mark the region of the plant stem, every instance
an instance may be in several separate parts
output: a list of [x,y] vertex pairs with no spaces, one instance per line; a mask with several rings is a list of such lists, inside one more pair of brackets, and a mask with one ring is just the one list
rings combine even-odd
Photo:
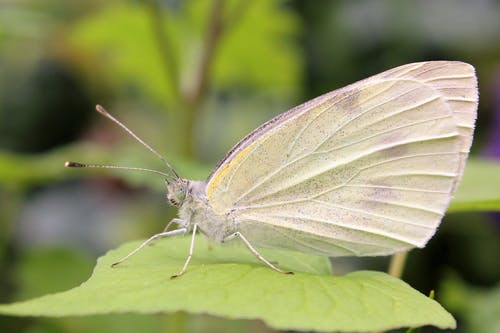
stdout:
[[[403,273],[403,271],[407,257],[408,252],[404,251],[406,252],[403,252],[397,253],[391,256],[390,264],[389,265],[388,274],[397,278],[401,278]],[[379,333],[384,333],[384,331],[379,331],[381,332],[376,332]]]
[[182,153],[186,156],[194,156],[194,129],[196,121],[196,117],[198,114],[202,103],[207,91],[210,72],[210,68],[213,63],[216,48],[222,35],[223,29],[223,21],[222,16],[224,5],[224,0],[214,0],[209,16],[207,28],[202,51],[198,68],[194,78],[193,83],[188,89],[184,97],[185,126],[184,130],[187,135],[183,146]]
[[388,273],[392,276],[399,278],[401,278],[403,273],[404,268],[407,257],[408,252],[401,252],[391,256],[391,260],[389,266]]
[[210,69],[213,62],[215,51],[223,31],[223,24],[222,15],[224,3],[224,0],[214,0],[213,3],[209,18],[203,47],[197,72],[195,75],[194,83],[188,93],[187,98],[189,102],[196,105],[199,104],[206,92]]
[[164,69],[165,75],[167,80],[171,85],[175,100],[178,101],[180,96],[180,85],[178,65],[176,55],[172,45],[172,42],[166,32],[164,22],[166,18],[161,7],[158,2],[158,0],[148,0],[147,3],[150,9],[152,29],[155,36],[158,48]]
[[148,0],[147,2],[150,8],[152,28],[156,38],[160,54],[163,60],[163,65],[167,80],[171,83],[175,95],[176,103],[175,107],[181,112],[182,126],[182,131],[185,135],[184,140],[180,141],[180,153],[186,157],[192,157],[194,154],[194,130],[196,122],[196,118],[200,110],[201,105],[206,95],[209,81],[210,69],[213,63],[215,52],[222,35],[224,25],[223,18],[224,0],[213,0],[211,9],[208,17],[206,33],[198,67],[196,72],[192,81],[192,85],[187,88],[185,92],[181,92],[180,81],[180,77],[177,60],[171,41],[165,31],[164,21],[165,17],[162,13],[162,9],[157,0]]

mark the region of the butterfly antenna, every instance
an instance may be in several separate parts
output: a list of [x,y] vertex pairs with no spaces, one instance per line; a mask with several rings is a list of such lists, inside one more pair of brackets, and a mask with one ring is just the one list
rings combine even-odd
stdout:
[[[109,113],[100,105],[96,105],[96,110],[102,115],[106,117],[118,125],[130,135],[160,159],[173,174],[174,174],[175,178],[180,179],[179,175],[176,172],[172,166],[154,149],[148,144],[139,137],[132,131],[121,122],[114,117]],[[124,167],[101,166],[107,168],[119,168],[123,169]],[[141,168],[128,168],[133,170],[137,170]],[[155,170],[144,169],[144,171],[153,171]],[[92,167],[99,167],[98,165],[92,165]],[[84,163],[80,165],[85,165]],[[83,166],[78,166],[81,167]]]
[[89,164],[70,161],[66,161],[68,162],[65,162],[65,167],[72,168],[93,168],[114,169],[129,170],[136,171],[147,172],[159,174],[167,178],[173,178],[172,175],[156,170],[146,168],[134,167],[117,166],[113,165],[90,164]]

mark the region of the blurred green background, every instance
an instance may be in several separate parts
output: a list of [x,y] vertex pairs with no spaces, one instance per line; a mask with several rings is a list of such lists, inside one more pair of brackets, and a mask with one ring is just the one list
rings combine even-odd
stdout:
[[[67,289],[87,280],[97,257],[127,240],[144,238],[161,230],[177,211],[166,206],[163,180],[154,175],[96,170],[70,170],[63,167],[64,160],[147,167],[161,169],[162,165],[155,157],[94,110],[95,104],[102,104],[168,159],[183,177],[202,179],[238,140],[267,119],[313,97],[390,68],[410,62],[430,60],[461,60],[475,65],[479,78],[480,100],[479,118],[471,155],[500,160],[500,2],[492,0],[390,1],[138,0],[121,1],[3,0],[0,4],[0,298],[1,304]],[[458,318],[458,332],[492,332],[500,330],[500,213],[448,214],[438,232],[425,249],[411,252],[402,278],[427,295],[434,288],[438,300]],[[182,314],[152,316],[124,315],[53,319],[29,319],[0,317],[0,332],[134,332],[141,330],[156,332],[271,332],[259,321],[240,321]],[[335,260],[334,269],[339,273],[358,268],[387,270],[388,258]]]

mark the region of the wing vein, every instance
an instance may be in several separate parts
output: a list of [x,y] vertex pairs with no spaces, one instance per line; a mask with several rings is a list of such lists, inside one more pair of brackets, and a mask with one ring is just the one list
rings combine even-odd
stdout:
[[435,210],[420,206],[416,206],[397,202],[381,201],[373,199],[371,199],[368,201],[384,204],[388,204],[400,207],[412,209],[419,210],[434,214],[441,216],[445,215],[444,214],[443,212]]
[[[439,95],[429,99],[419,104],[402,109],[385,117],[378,119],[378,120],[358,129],[358,131],[363,129],[369,127],[393,117],[408,111],[416,109],[434,101],[439,99]],[[313,151],[317,150],[317,149],[333,136],[334,134],[343,129],[353,121],[370,111],[378,107],[380,107],[394,99],[390,99],[372,107],[359,114],[357,117],[351,119],[337,128],[317,145],[316,146]],[[396,98],[399,98],[405,94],[402,94]],[[412,91],[413,89],[407,92],[408,93]]]
[[454,98],[446,98],[446,101],[462,102],[471,103],[477,103],[477,99],[464,98],[456,97]]
[[[335,105],[352,96],[348,94],[347,95],[336,101],[333,104],[325,106],[324,109],[319,112],[316,116],[311,118],[297,134],[292,142],[288,151],[289,156],[295,145],[297,141],[302,135],[307,128],[309,128],[310,124],[325,112]],[[397,82],[398,81],[394,81],[392,84],[366,99],[366,101],[368,101],[376,97],[381,95],[391,89]],[[341,126],[340,129],[342,128]]]
[[[235,201],[235,203],[238,203],[250,193],[270,179],[287,167],[309,156],[310,156],[311,152],[308,152],[281,166],[272,172],[262,179],[258,181],[252,186],[247,190],[240,195]],[[417,105],[407,108],[401,110],[396,113],[391,114],[389,117],[385,117],[375,123],[379,122],[401,113],[414,109],[431,102],[439,98],[439,96],[436,96]],[[317,149],[329,138],[334,135],[336,131],[341,130],[345,126],[351,121],[355,119],[355,117],[349,121],[345,123],[338,128],[333,132],[325,139],[316,146],[313,151]],[[374,107],[380,106],[384,104],[389,101],[384,102]],[[409,91],[399,95],[401,96],[409,92]],[[368,109],[362,113],[368,112]],[[425,140],[419,140],[421,142]],[[415,89],[409,90],[411,91]],[[372,124],[368,125],[371,126]]]
[[368,188],[385,189],[402,191],[406,191],[422,193],[432,193],[445,194],[449,194],[449,192],[447,191],[443,191],[429,190],[414,188],[401,187],[393,186],[371,185],[361,184],[346,184],[345,187],[351,187]]
[[[328,252],[319,248],[315,247],[309,242],[305,242],[298,239],[289,234],[286,233],[276,228],[273,228],[274,230],[286,238],[287,238],[304,246],[307,248],[317,251],[320,253],[324,253],[324,254],[328,255]],[[352,255],[357,255],[357,253],[351,249],[341,245],[335,244],[334,246],[338,247],[344,250],[349,253],[354,254]],[[258,222],[262,222],[260,221],[255,221]]]
[[[439,66],[434,66],[430,67],[427,69],[423,71],[416,73],[415,73],[414,77],[420,77],[425,74],[432,71],[442,69],[447,67],[450,65],[445,63]],[[425,78],[424,80],[421,80],[421,82],[426,82]],[[422,65],[423,67],[423,64]]]
[[[426,140],[410,140],[391,145],[388,145],[381,148],[374,149],[365,154],[361,154],[350,159],[350,160],[334,165],[329,165],[325,168],[312,174],[306,175],[295,182],[289,184],[285,187],[279,189],[260,197],[259,200],[291,187],[296,186],[340,166],[344,166],[352,162],[379,152],[408,144],[426,141],[437,140],[454,137],[457,134],[452,134],[454,135],[434,137]],[[452,155],[458,154],[460,152],[440,152],[436,153],[428,153],[407,155],[386,159],[361,168],[351,177],[341,185],[336,186],[334,190],[349,183],[353,179],[361,172],[366,170],[383,164],[401,160],[409,158],[433,156]],[[328,190],[319,193],[316,197],[332,191]],[[241,199],[240,198],[234,203],[238,203]],[[256,188],[258,186],[252,186],[252,188]],[[246,191],[249,193],[252,191]],[[240,197],[244,199],[244,196]]]
[[422,67],[424,65],[421,63],[414,63],[416,64],[411,64],[415,66],[407,66],[407,70],[398,69],[397,71],[390,71],[392,75],[392,73],[396,74],[395,77],[399,78],[404,77],[409,73]]
[[[325,151],[321,151],[321,153],[326,152],[332,152],[336,150],[346,148],[355,144],[386,134],[399,130],[417,125],[423,124],[429,122],[453,117],[450,115],[446,115],[444,116],[427,119],[421,121],[409,123],[405,125],[389,129],[385,131],[378,132],[374,134],[355,141],[350,142],[343,145],[337,146]],[[378,122],[376,122],[369,125],[370,126]],[[385,118],[382,120],[386,120],[389,118]],[[368,127],[367,125],[361,129]]]
[[[386,219],[390,221],[411,225],[428,229],[433,229],[433,227],[429,227],[429,226],[416,223],[409,221],[397,219],[390,217],[373,213],[365,210],[359,209],[355,209],[351,207],[344,206],[331,203],[320,200],[312,200],[312,202],[315,202],[329,207],[341,209],[349,211],[354,213],[358,213],[374,217]],[[387,202],[387,204],[391,205],[392,203]],[[383,200],[382,203],[386,203]]]
[[[447,80],[454,79],[452,80],[461,79],[470,79],[475,77],[472,75],[447,75],[449,76],[445,76],[433,77],[435,78],[425,80],[425,82],[430,82],[442,80]],[[468,88],[470,88],[469,86]]]
[[[388,237],[414,246],[417,245],[411,242],[412,241],[402,239],[397,237],[391,233],[381,230],[372,228],[362,227],[357,227],[353,225],[349,225],[349,226],[341,224],[335,223],[332,221],[321,219],[316,218],[308,216],[299,216],[301,217],[282,215],[273,215],[273,217],[280,218],[294,218],[303,220],[308,221],[316,222],[334,226],[345,229],[353,230],[374,235]],[[292,228],[298,230],[302,232],[307,233],[318,236],[322,236],[320,234],[309,231],[311,230],[306,230],[299,228]],[[271,222],[265,222],[274,225],[277,225]]]

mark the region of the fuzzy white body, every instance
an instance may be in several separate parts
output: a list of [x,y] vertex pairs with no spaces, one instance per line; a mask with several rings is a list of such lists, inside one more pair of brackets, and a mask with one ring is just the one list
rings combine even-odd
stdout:
[[179,225],[190,231],[196,223],[199,229],[205,236],[211,240],[221,243],[228,237],[237,231],[236,223],[230,213],[221,215],[215,213],[209,203],[205,193],[206,181],[195,181],[189,180],[187,183],[187,190],[185,199],[179,209],[179,217],[182,221]]

